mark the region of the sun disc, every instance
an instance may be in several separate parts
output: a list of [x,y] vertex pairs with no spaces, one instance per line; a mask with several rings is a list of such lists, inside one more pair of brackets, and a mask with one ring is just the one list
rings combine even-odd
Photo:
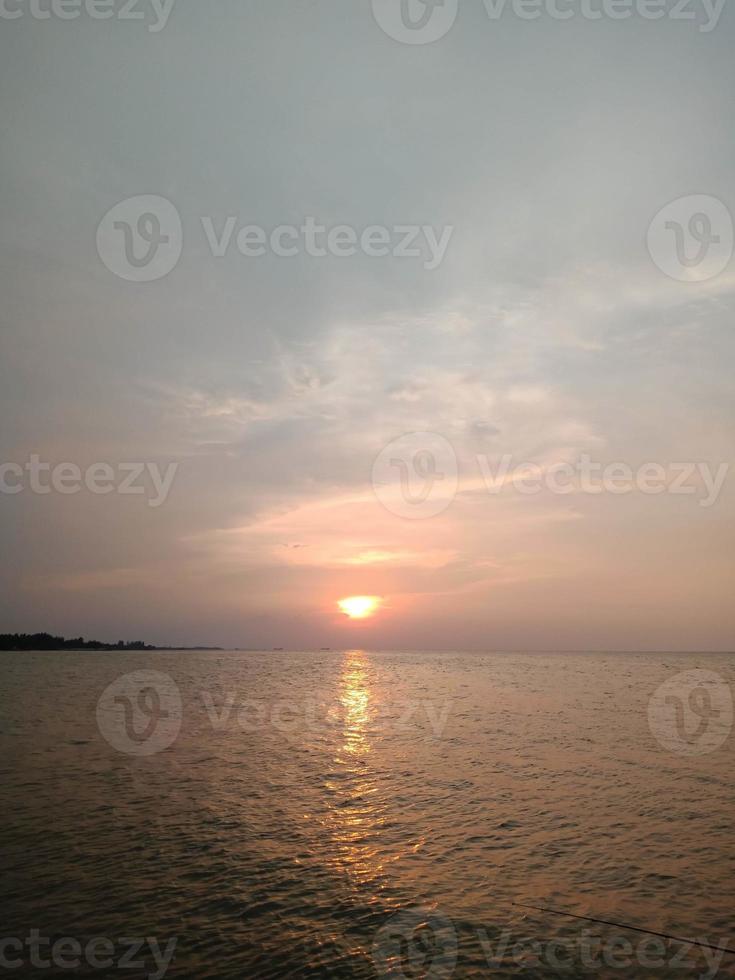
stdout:
[[379,597],[375,596],[353,596],[339,600],[338,605],[341,611],[351,619],[363,619],[372,616],[377,610],[381,601]]

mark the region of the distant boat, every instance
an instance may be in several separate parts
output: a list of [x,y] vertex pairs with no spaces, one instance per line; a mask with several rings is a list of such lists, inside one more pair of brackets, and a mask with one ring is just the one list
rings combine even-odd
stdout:
[[328,652],[332,649],[329,647],[322,647],[321,650],[321,652]]
[[274,647],[273,650],[275,652],[283,652],[284,648],[282,647]]

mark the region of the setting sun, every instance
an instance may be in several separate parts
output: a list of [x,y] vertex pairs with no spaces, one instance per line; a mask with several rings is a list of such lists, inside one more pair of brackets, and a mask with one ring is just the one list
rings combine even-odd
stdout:
[[339,600],[338,605],[342,612],[352,619],[362,619],[370,617],[376,612],[380,605],[381,599],[376,596],[354,596]]

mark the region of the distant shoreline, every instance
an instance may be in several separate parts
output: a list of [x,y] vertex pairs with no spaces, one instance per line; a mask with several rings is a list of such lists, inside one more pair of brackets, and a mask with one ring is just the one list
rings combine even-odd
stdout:
[[[152,645],[139,641],[120,641],[112,644],[94,640],[88,642],[82,638],[68,639],[42,634],[0,634],[0,653],[21,653],[138,652],[207,652],[238,653],[297,653],[306,654],[343,653],[350,647],[319,647],[309,648],[204,646]],[[667,650],[555,649],[477,649],[455,650],[407,647],[402,649],[388,648],[360,648],[366,653],[402,653],[488,655],[572,656],[583,655],[631,656],[635,655],[676,657],[701,655],[735,656],[735,650]]]
[[202,646],[186,647],[175,646],[167,647],[150,646],[138,647],[131,646],[119,648],[115,645],[90,647],[34,648],[20,648],[0,647],[0,653],[89,653],[108,652],[112,653],[157,652],[261,652],[254,649],[252,650],[216,647],[206,647]]
[[142,641],[119,641],[115,643],[107,643],[95,640],[88,641],[81,637],[69,639],[45,633],[25,634],[0,634],[0,652],[143,652],[189,650],[221,650],[221,647],[177,647],[173,646],[161,647],[147,644]]

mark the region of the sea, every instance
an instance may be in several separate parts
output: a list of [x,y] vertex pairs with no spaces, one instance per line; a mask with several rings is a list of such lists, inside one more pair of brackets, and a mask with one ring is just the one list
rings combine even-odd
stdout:
[[370,652],[354,651],[210,651],[9,653],[0,655],[0,846],[2,850],[0,972],[13,976],[242,978],[735,977],[735,732],[733,728],[734,654],[695,653]]

